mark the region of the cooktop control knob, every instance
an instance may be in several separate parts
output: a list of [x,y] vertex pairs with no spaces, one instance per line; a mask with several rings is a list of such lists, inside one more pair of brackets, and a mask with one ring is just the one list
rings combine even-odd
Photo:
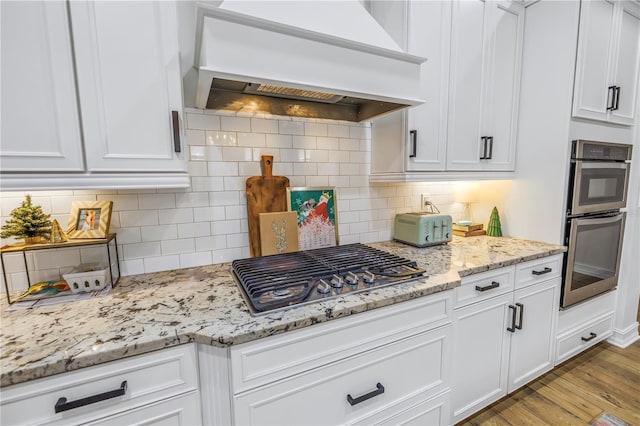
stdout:
[[347,277],[346,275],[346,280],[349,285],[357,285],[359,280],[359,278],[356,274],[352,272],[348,272]]
[[365,271],[363,277],[365,284],[373,284],[375,280],[375,275],[371,272],[369,271]]
[[329,294],[331,290],[331,286],[325,281],[321,279],[317,285],[316,288],[318,293],[322,294],[323,295],[327,295]]
[[331,280],[331,286],[337,288],[342,288],[344,283],[344,281],[342,277],[338,275],[334,274]]

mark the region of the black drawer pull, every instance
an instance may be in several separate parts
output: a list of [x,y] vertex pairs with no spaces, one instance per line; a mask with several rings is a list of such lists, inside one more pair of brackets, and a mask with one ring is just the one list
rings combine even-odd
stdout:
[[491,284],[483,287],[479,286],[475,286],[475,290],[478,291],[482,292],[499,287],[500,283],[495,281],[492,281]]
[[509,305],[508,307],[512,310],[511,327],[507,327],[507,330],[513,333],[515,332],[516,328],[516,319],[517,307],[513,305]]
[[67,402],[67,398],[63,397],[59,398],[55,405],[55,413],[57,413],[92,404],[98,402],[117,397],[125,394],[127,387],[127,381],[123,381],[118,389],[110,391],[69,402]]
[[409,132],[411,141],[412,151],[409,156],[411,158],[415,158],[417,155],[417,130],[412,130]]
[[181,152],[180,134],[179,123],[179,115],[178,111],[172,111],[172,121],[173,133],[174,151],[177,153]]
[[530,272],[534,275],[541,275],[552,272],[552,269],[548,267],[546,267],[541,271],[533,270]]
[[377,389],[373,391],[358,397],[354,399],[349,393],[347,396],[347,401],[353,406],[360,403],[365,401],[371,398],[384,393],[384,387],[379,381],[376,385]]
[[581,340],[585,342],[588,342],[592,340],[597,337],[597,334],[592,332],[590,332],[590,336],[588,337],[581,337]]
[[610,86],[608,87],[607,98],[607,105],[606,110],[608,111],[615,110],[615,108],[616,86]]
[[523,316],[524,308],[523,304],[519,303],[516,303],[516,306],[520,308],[519,320],[519,324],[514,327],[517,329],[522,330],[523,326]]

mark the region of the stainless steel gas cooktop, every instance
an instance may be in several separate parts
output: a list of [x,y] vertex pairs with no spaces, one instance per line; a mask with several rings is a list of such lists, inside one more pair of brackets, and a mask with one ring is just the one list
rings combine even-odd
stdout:
[[414,280],[424,276],[425,270],[419,268],[415,262],[362,244],[354,244],[237,260],[232,262],[232,273],[252,314],[259,315],[289,308],[295,306],[317,302],[352,293],[361,292],[380,287]]

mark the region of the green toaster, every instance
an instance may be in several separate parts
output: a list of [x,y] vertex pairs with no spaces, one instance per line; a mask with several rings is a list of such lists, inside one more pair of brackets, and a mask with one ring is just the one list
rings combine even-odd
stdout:
[[419,247],[425,247],[449,242],[452,238],[452,217],[449,215],[420,212],[408,213],[395,215],[393,239]]

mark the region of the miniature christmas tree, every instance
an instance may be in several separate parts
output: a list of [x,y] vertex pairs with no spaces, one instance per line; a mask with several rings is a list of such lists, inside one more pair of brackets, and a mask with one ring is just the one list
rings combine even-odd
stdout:
[[486,234],[489,236],[499,237],[502,236],[501,225],[499,215],[497,208],[498,207],[494,207],[491,213]]
[[44,213],[41,207],[32,205],[30,195],[26,195],[26,200],[22,202],[20,206],[11,211],[11,217],[1,229],[0,237],[5,238],[13,236],[20,238],[25,238],[26,243],[34,242],[40,238],[48,239],[50,234],[51,228],[50,215]]

